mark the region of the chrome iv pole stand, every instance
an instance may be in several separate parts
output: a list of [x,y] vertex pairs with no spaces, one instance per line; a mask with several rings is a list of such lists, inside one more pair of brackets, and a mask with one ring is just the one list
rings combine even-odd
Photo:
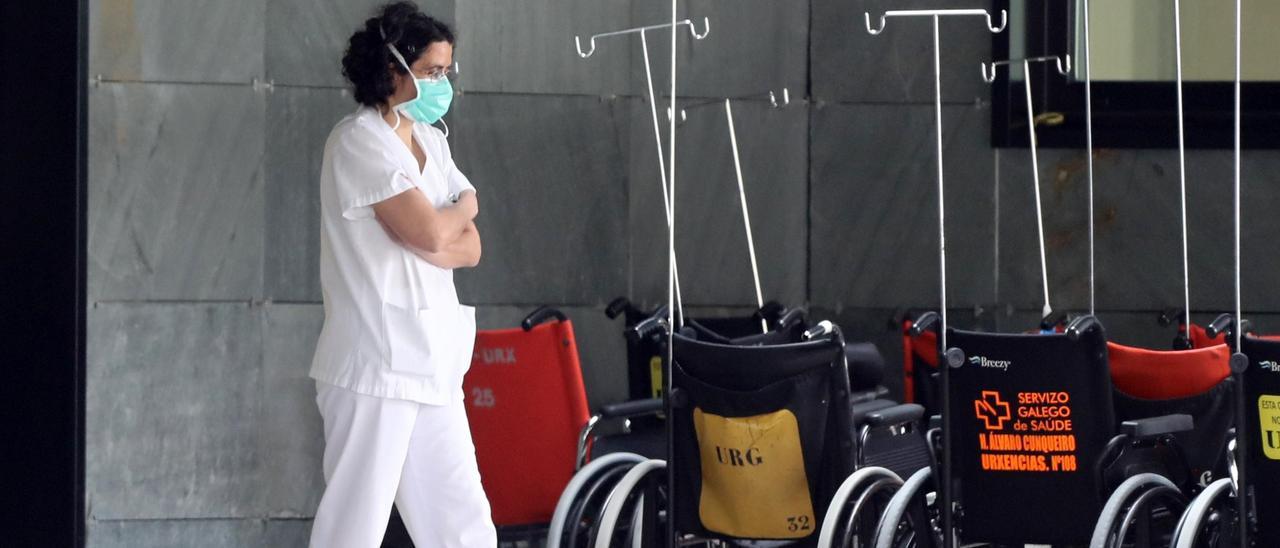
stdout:
[[1184,285],[1184,321],[1189,330],[1192,321],[1189,292],[1189,263],[1186,196],[1185,140],[1183,84],[1182,40],[1180,6],[1180,0],[1174,0],[1175,39],[1176,53],[1176,79],[1179,163],[1182,257]]
[[[878,35],[884,31],[888,18],[905,17],[927,17],[932,18],[934,75],[937,177],[939,226],[940,291],[940,341],[942,350],[946,351],[947,322],[945,233],[944,210],[944,180],[943,167],[940,45],[939,32],[939,22],[942,17],[961,16],[979,16],[985,18],[988,30],[993,33],[1003,32],[1007,24],[1007,12],[1001,10],[1001,22],[998,27],[993,25],[991,15],[986,9],[944,9],[940,10],[897,10],[887,11],[879,17],[879,26],[873,29],[871,13],[864,13],[866,31],[872,35]],[[943,453],[942,480],[940,484],[944,548],[952,548],[955,544],[952,509],[951,476],[950,421],[944,412],[943,423]],[[950,385],[949,364],[942,366],[942,403],[944,411],[950,407]],[[942,356],[944,364],[946,356]]]
[[[1235,0],[1234,37],[1234,64],[1233,91],[1234,95],[1233,154],[1233,209],[1234,231],[1233,241],[1235,304],[1235,352],[1231,359],[1231,368],[1235,381],[1237,425],[1246,424],[1246,407],[1245,372],[1249,366],[1249,362],[1241,347],[1244,329],[1241,293],[1241,163],[1242,159],[1241,146],[1241,98],[1242,76],[1241,72],[1242,42],[1242,0]],[[1234,479],[1237,506],[1239,546],[1250,546],[1249,491],[1246,477],[1248,452],[1246,443],[1235,443],[1235,455],[1236,473]]]
[[[757,306],[758,310],[764,308],[764,303],[762,287],[745,191],[744,179],[740,159],[740,150],[738,145],[731,103],[734,98],[724,98],[723,103],[733,158],[739,197],[753,278]],[[772,91],[766,92],[772,109],[780,109],[790,104],[790,97],[788,88],[782,88],[782,103],[778,101],[777,94]],[[692,105],[681,110],[681,120],[687,119],[687,110],[720,103],[720,101],[709,101]],[[767,333],[769,329],[767,320],[760,318],[762,333]],[[753,96],[741,97],[736,99],[748,99],[765,96],[765,93]]]
[[[698,32],[692,20],[687,19],[666,24],[658,24],[593,34],[588,39],[589,49],[583,51],[581,36],[575,36],[575,45],[579,56],[584,59],[592,56],[596,52],[596,39],[635,34],[640,35],[651,114],[653,124],[665,216],[669,229],[673,225],[671,201],[668,191],[667,171],[664,157],[650,62],[647,44],[647,31],[671,28],[674,34],[677,27],[687,26],[692,37],[696,40],[701,40],[709,34],[709,18],[704,18],[702,32]],[[679,282],[678,266],[674,266],[674,310],[678,311],[677,317],[684,318],[683,305]],[[675,264],[674,249],[669,260]]]
[[1096,315],[1095,241],[1094,206],[1094,166],[1093,149],[1091,56],[1089,9],[1089,0],[1082,0],[1081,4],[1083,11],[1083,39],[1085,94],[1086,141],[1088,221],[1088,237],[1089,257],[1088,261],[1089,291],[1089,315]]
[[[1030,64],[1034,62],[1053,62],[1059,75],[1068,76],[1071,69],[1071,56],[1066,54],[1065,58],[1057,56],[1045,56],[1020,59],[1023,70],[1030,153],[1033,179],[1042,284],[1044,303],[1042,310],[1042,319],[1047,319],[1052,313],[1047,268],[1040,182],[1038,167],[1037,141],[1033,100]],[[990,85],[996,81],[998,67],[1012,65],[1020,60],[1005,60],[981,65],[983,80]]]

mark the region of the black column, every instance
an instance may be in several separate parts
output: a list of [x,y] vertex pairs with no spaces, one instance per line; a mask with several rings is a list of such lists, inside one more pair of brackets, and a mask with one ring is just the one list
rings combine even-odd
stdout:
[[1,543],[11,546],[82,546],[84,542],[84,503],[83,444],[85,347],[86,165],[87,4],[85,0],[0,2],[0,220],[4,270],[0,282],[0,399],[4,472],[1,481],[7,525]]

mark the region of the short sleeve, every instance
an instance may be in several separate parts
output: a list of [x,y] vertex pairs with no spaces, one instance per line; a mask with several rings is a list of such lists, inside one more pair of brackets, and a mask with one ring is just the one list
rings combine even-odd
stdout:
[[338,203],[343,217],[350,220],[368,219],[374,216],[372,205],[415,187],[411,179],[386,145],[385,140],[368,128],[356,123],[336,135],[331,148],[331,165]]

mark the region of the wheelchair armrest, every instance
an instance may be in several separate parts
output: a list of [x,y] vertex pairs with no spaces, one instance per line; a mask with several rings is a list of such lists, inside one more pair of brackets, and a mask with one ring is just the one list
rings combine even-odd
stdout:
[[921,405],[915,404],[901,404],[869,413],[865,417],[867,424],[873,427],[894,426],[909,423],[913,423],[923,417],[924,409]]
[[627,418],[656,414],[662,411],[664,403],[661,398],[654,398],[652,399],[642,399],[604,405],[599,408],[597,415],[602,419]]
[[884,399],[871,399],[855,403],[850,407],[850,411],[855,427],[861,427],[866,421],[866,419],[869,414],[897,405],[895,401]]
[[1193,418],[1186,414],[1171,414],[1162,416],[1133,420],[1124,421],[1121,425],[1121,433],[1133,439],[1142,439],[1191,430],[1194,426]]

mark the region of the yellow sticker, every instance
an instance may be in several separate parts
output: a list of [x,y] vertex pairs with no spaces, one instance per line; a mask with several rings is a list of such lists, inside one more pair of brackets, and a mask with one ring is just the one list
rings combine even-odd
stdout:
[[723,417],[703,412],[700,408],[695,408],[693,418],[699,446],[702,475],[702,488],[698,511],[703,525],[708,530],[734,537],[760,539],[796,539],[810,536],[817,527],[801,447],[798,421],[793,413],[785,409],[771,413],[749,417]]
[[1258,401],[1264,454],[1269,460],[1280,460],[1280,396],[1270,395],[1261,395]]
[[651,393],[653,398],[661,398],[663,394],[664,382],[663,384],[662,368],[663,360],[661,356],[653,356],[650,361],[649,365],[650,369],[651,387]]

